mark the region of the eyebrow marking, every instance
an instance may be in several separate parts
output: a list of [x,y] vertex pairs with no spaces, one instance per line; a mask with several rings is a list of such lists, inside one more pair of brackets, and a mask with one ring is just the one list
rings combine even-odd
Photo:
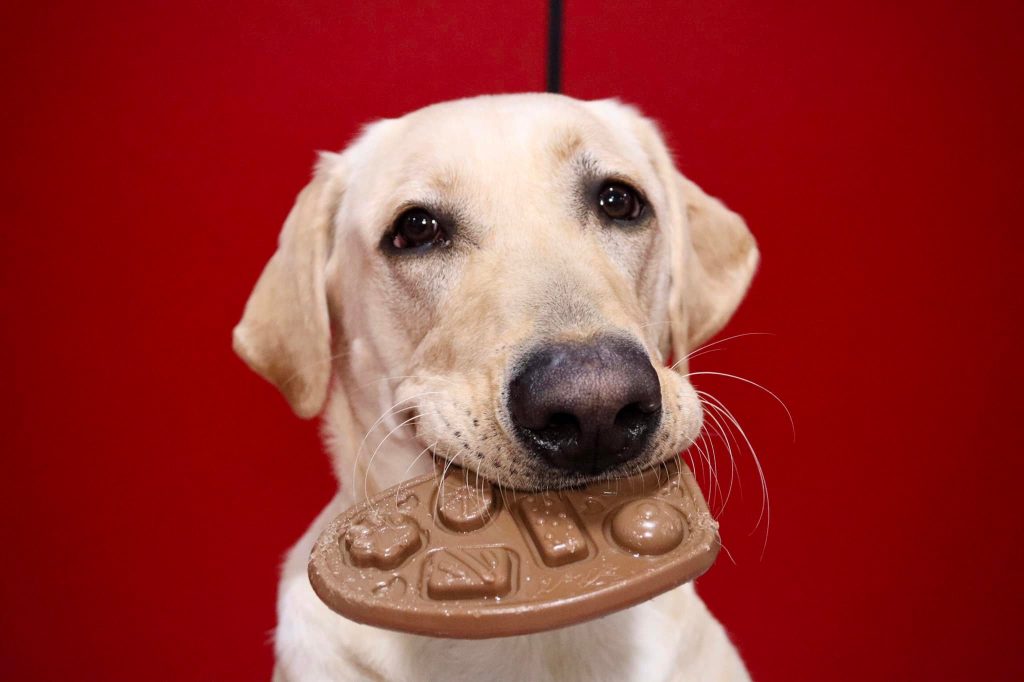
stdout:
[[550,146],[550,151],[556,162],[560,164],[565,162],[571,159],[580,151],[584,144],[583,138],[576,130],[566,129],[558,133]]
[[462,182],[461,178],[458,172],[454,167],[449,166],[447,167],[439,168],[430,175],[427,181],[428,186],[440,195],[449,195],[457,193],[460,189]]

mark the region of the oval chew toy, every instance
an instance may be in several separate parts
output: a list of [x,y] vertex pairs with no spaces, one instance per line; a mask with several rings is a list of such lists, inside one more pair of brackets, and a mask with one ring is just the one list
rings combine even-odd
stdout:
[[452,466],[442,480],[439,472],[404,482],[348,510],[329,524],[316,542],[309,563],[309,579],[317,596],[332,610],[356,622],[427,636],[474,639],[526,634],[571,625],[632,606],[698,577],[712,565],[720,547],[717,528],[690,470],[679,461],[639,476],[596,483],[577,489],[531,493],[498,490],[469,472]]

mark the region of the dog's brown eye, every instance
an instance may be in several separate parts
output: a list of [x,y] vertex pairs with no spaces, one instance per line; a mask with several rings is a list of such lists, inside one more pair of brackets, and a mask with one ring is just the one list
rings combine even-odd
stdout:
[[415,208],[405,211],[395,222],[391,238],[391,245],[397,249],[408,249],[443,241],[444,236],[439,221],[432,215],[424,209]]
[[598,196],[598,204],[604,213],[612,219],[629,221],[636,220],[642,213],[644,205],[637,192],[631,186],[618,182],[609,182],[603,186]]

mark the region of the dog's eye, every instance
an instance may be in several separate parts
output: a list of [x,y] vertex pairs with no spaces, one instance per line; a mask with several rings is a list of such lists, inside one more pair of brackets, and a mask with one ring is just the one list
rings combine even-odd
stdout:
[[598,204],[602,211],[609,217],[616,220],[632,221],[640,217],[644,209],[644,205],[637,191],[625,183],[617,182],[607,182],[602,187],[598,197]]
[[412,208],[401,214],[394,224],[391,236],[391,245],[397,249],[408,249],[444,241],[444,234],[437,218],[422,208]]

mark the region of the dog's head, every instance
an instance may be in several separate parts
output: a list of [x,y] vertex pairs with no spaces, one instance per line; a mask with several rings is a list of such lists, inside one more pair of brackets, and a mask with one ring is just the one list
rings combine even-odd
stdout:
[[432,106],[398,119],[374,123],[343,154],[324,154],[283,227],[278,248],[255,287],[234,337],[236,350],[254,370],[278,386],[299,416],[319,414],[332,386],[350,393],[366,378],[379,381],[390,404],[406,411],[406,425],[419,445],[510,487],[527,488],[573,485],[599,475],[626,474],[663,461],[690,446],[702,426],[700,401],[684,374],[686,353],[718,330],[730,317],[747,289],[759,258],[755,243],[741,218],[678,173],[655,126],[631,108],[613,101],[582,102],[556,95],[518,95],[474,98]]

